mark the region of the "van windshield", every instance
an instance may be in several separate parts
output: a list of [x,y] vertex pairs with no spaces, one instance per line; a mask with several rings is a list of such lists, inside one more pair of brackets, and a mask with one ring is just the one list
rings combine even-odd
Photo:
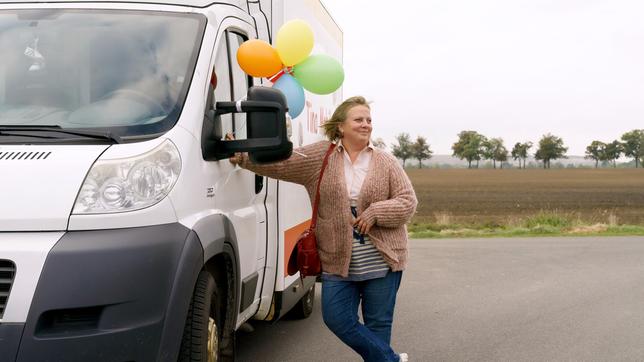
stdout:
[[158,135],[170,129],[176,122],[181,111],[192,75],[205,25],[205,18],[197,14],[187,14],[137,11],[87,11],[52,9],[48,10],[16,10],[0,12],[0,126],[51,126],[64,129],[90,129],[108,132],[124,139]]

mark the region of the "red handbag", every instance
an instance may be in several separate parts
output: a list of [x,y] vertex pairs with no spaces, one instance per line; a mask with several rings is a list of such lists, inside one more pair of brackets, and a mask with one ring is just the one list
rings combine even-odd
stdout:
[[328,158],[336,144],[331,144],[325,156],[318,180],[316,194],[313,206],[311,223],[308,229],[303,232],[299,237],[297,241],[294,249],[289,258],[287,269],[288,275],[294,275],[299,271],[301,277],[316,276],[321,274],[321,264],[317,248],[317,242],[315,234],[315,230],[317,221],[318,207],[320,192],[320,186],[323,174],[328,162]]

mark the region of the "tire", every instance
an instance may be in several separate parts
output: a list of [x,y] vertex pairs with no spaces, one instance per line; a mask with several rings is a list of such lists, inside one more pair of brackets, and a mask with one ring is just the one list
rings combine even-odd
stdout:
[[305,319],[309,317],[312,313],[315,299],[315,282],[297,303],[289,312],[289,316],[295,319]]
[[216,297],[217,289],[214,279],[211,274],[206,271],[201,271],[199,275],[194,289],[187,316],[183,334],[179,357],[178,361],[185,362],[214,362],[220,360],[221,332],[221,325],[220,310],[216,304],[217,299]]

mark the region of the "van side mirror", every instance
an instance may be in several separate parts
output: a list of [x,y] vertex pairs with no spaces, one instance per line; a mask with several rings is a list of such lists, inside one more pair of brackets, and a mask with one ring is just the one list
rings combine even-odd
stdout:
[[252,162],[260,163],[276,162],[290,157],[293,147],[287,136],[286,117],[287,106],[285,97],[280,90],[264,87],[250,87],[247,93],[247,100],[234,102],[217,102],[210,122],[216,122],[220,115],[231,113],[246,113],[247,139],[243,140],[226,140],[220,135],[215,135],[215,139],[205,138],[202,143],[202,149],[205,160],[229,158],[236,152],[248,152]]

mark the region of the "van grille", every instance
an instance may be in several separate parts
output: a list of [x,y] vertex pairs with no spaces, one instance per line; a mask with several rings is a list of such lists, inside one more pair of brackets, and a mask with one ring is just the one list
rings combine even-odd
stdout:
[[0,161],[17,161],[21,160],[25,161],[30,160],[45,160],[50,156],[52,152],[24,152],[6,151],[4,152],[0,151]]
[[16,270],[15,264],[11,261],[7,260],[0,260],[0,318],[2,318],[4,313],[11,288],[13,281],[15,276]]

